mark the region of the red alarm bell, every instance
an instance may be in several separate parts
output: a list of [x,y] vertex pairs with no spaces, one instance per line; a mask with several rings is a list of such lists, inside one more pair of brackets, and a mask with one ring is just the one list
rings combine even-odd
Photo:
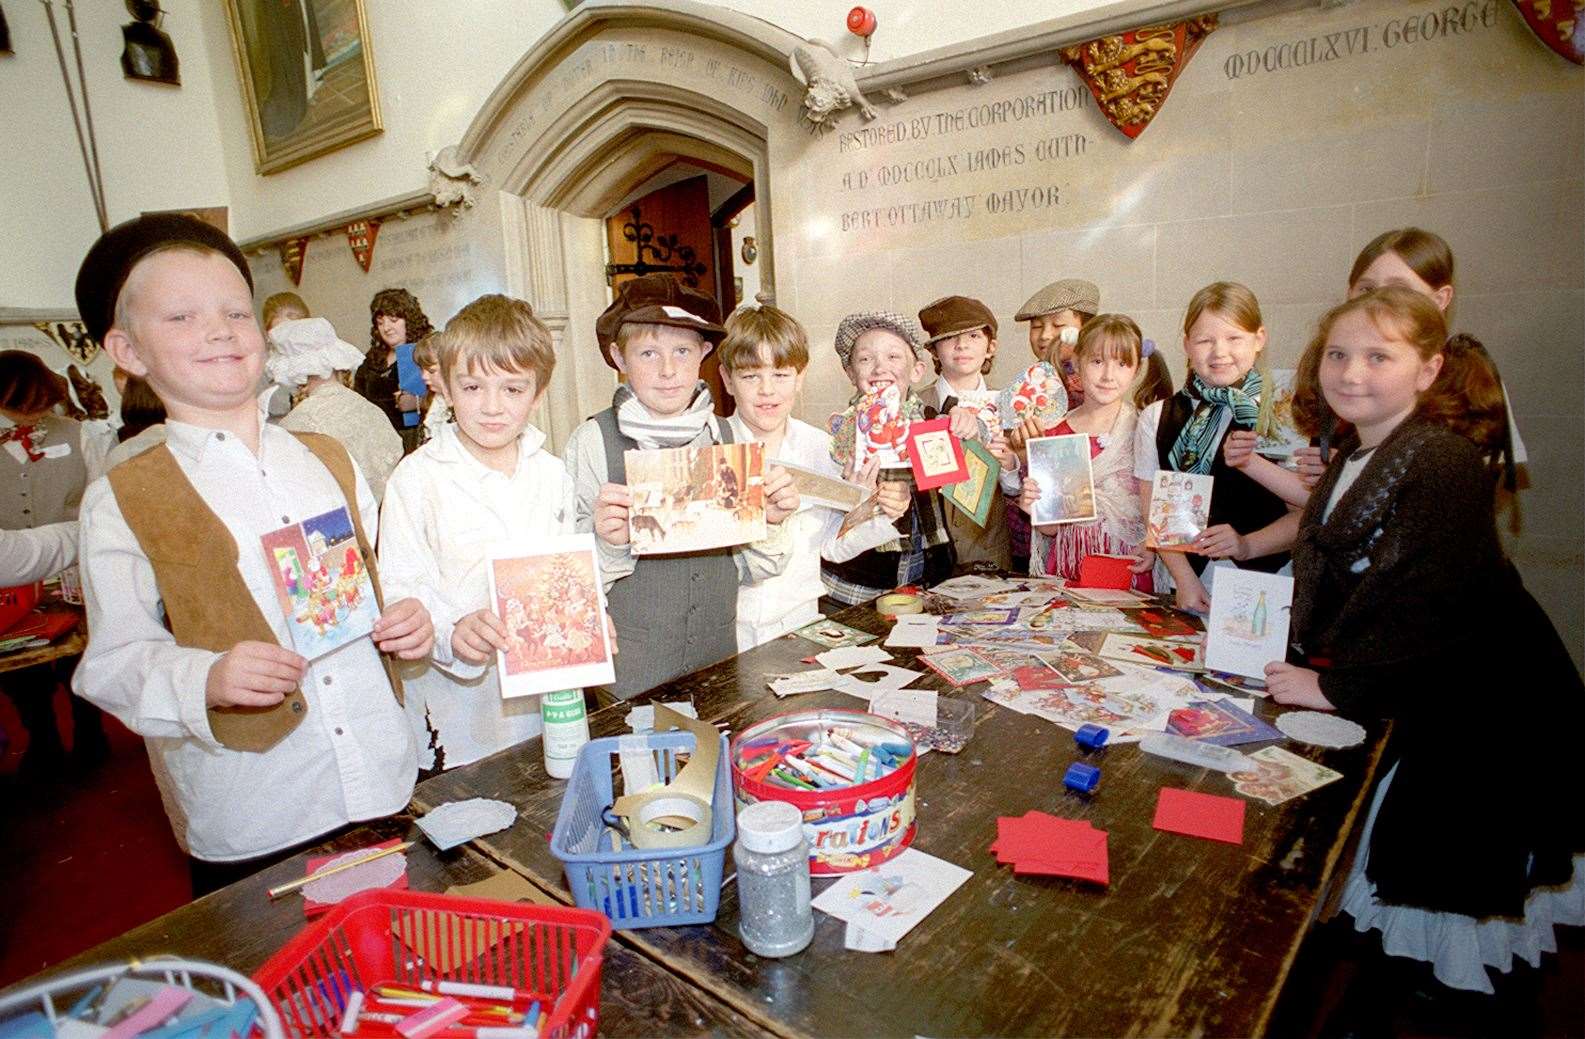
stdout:
[[878,23],[876,15],[870,9],[860,6],[856,6],[850,10],[847,16],[847,27],[850,32],[867,40],[875,32]]

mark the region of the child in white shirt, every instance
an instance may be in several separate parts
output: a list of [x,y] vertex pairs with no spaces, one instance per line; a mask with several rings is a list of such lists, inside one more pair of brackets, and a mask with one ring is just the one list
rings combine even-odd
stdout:
[[168,441],[124,463],[89,487],[80,513],[83,582],[90,635],[73,687],[144,737],[176,837],[191,857],[195,893],[216,889],[347,823],[388,815],[406,807],[415,780],[416,756],[382,652],[408,660],[428,656],[434,630],[417,600],[390,601],[374,624],[373,639],[357,639],[310,662],[295,652],[260,537],[281,527],[344,507],[363,545],[377,537],[374,497],[346,451],[330,439],[263,424],[255,397],[265,358],[265,342],[252,310],[250,275],[241,251],[219,231],[188,216],[154,215],[131,220],[102,235],[83,262],[75,292],[85,325],[121,368],[146,379],[167,407]]
[[[838,479],[844,474],[831,457],[831,434],[790,416],[810,358],[805,330],[793,317],[774,307],[766,305],[738,309],[725,322],[726,335],[717,353],[724,385],[738,406],[730,420],[736,441],[760,440],[764,446],[767,466],[773,461],[799,466]],[[738,589],[736,636],[740,653],[820,618],[818,602],[823,590],[820,574],[822,557],[841,563],[898,537],[893,521],[907,510],[908,494],[901,484],[887,483],[881,489],[883,509],[839,538],[837,534],[845,515],[835,509],[801,499],[798,511],[786,521],[793,548],[784,572]],[[878,464],[866,475],[873,490]]]
[[433,340],[446,396],[453,403],[454,417],[397,467],[388,484],[383,505],[380,557],[392,594],[413,595],[429,606],[437,635],[430,664],[408,679],[406,706],[424,768],[454,768],[541,734],[539,697],[503,699],[495,662],[508,637],[507,625],[489,606],[488,566],[491,552],[509,544],[574,532],[576,520],[574,484],[563,463],[545,449],[546,436],[528,421],[548,385],[555,364],[551,335],[524,301],[488,294],[465,306]]

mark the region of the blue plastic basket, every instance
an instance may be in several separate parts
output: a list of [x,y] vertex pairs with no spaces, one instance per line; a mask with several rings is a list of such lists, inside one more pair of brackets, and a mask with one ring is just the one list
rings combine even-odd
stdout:
[[[617,930],[709,923],[717,914],[725,852],[736,834],[727,737],[721,736],[712,806],[711,840],[706,844],[688,849],[638,850],[602,821],[602,813],[613,802],[613,774],[622,744],[636,736],[593,739],[580,748],[552,835],[551,852],[562,861],[570,890],[578,907],[604,912]],[[656,756],[661,780],[669,782],[681,769],[676,756],[695,747],[692,733],[673,731],[642,736]],[[614,834],[622,850],[610,850]]]

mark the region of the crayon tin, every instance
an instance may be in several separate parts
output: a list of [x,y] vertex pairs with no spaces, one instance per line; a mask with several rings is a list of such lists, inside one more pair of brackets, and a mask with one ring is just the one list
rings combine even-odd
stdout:
[[[874,867],[896,856],[911,844],[916,833],[915,786],[917,754],[906,730],[900,724],[859,710],[809,709],[773,717],[748,728],[733,741],[730,753],[737,809],[766,799],[791,803],[803,813],[803,827],[810,851],[810,873],[816,875],[840,874]],[[856,744],[902,744],[908,748],[899,765],[881,777],[834,788],[813,790],[788,789],[755,777],[743,763],[785,744],[813,740],[816,735],[833,730],[845,731]]]

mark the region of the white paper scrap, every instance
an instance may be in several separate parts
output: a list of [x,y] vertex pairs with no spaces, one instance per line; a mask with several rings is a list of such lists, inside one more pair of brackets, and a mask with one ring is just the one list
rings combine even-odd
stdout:
[[972,875],[970,871],[910,847],[893,859],[874,868],[844,875],[813,900],[813,907],[846,922],[859,924],[863,931],[882,941],[897,942],[956,890]]
[[884,662],[891,659],[891,655],[878,646],[868,645],[864,646],[846,646],[830,649],[816,655],[815,660],[826,668],[841,670],[868,664]]
[[885,647],[902,648],[933,648],[937,643],[939,632],[939,618],[933,614],[903,615],[921,619],[904,623],[901,616],[884,643]]
[[907,723],[913,723],[933,729],[937,723],[938,695],[935,690],[923,689],[894,689],[875,694],[870,701],[870,712],[879,716]]
[[446,850],[478,837],[510,827],[517,817],[517,808],[503,801],[481,798],[473,798],[439,805],[417,820],[419,826],[438,849]]
[[844,940],[845,948],[852,951],[875,952],[883,952],[895,950],[896,942],[877,935],[854,922],[849,922],[846,927]]
[[[654,707],[651,703],[633,707],[625,716],[625,721],[634,734],[644,734],[652,732],[654,728]],[[662,704],[675,712],[697,719],[696,709],[690,700]]]

